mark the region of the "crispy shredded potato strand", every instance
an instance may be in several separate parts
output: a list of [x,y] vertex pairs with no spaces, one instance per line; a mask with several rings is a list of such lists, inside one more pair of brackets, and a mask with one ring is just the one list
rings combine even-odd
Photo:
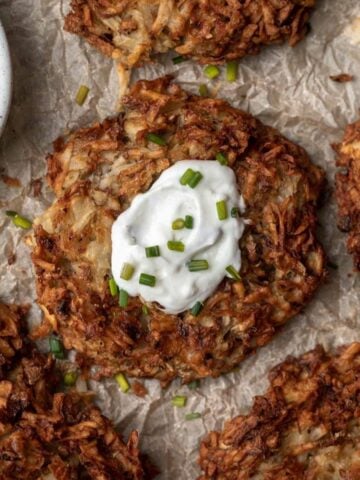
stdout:
[[65,29],[84,38],[104,54],[113,58],[129,69],[135,66],[151,61],[153,54],[166,52],[173,48],[178,54],[193,58],[201,63],[219,63],[259,53],[262,46],[287,42],[292,46],[296,45],[308,31],[308,20],[317,0],[151,0],[112,0],[71,0],[71,9],[65,20]]
[[354,343],[348,346],[339,348],[335,355],[328,354],[320,346],[298,358],[291,357],[273,369],[269,375],[270,387],[264,396],[255,397],[254,404],[248,414],[239,416],[227,422],[222,432],[211,432],[202,442],[200,448],[200,465],[204,473],[198,480],[356,480],[360,478],[360,413],[359,409],[360,343]]
[[27,339],[24,316],[28,309],[0,304],[0,444],[0,480],[31,480],[50,477],[59,480],[101,479],[138,480],[152,478],[152,474],[145,474],[139,458],[137,431],[132,432],[126,445],[108,419],[104,417],[91,400],[91,395],[70,390],[66,393],[60,393],[62,377],[50,355],[43,354]]
[[334,147],[338,154],[337,165],[342,170],[336,176],[336,194],[338,206],[338,226],[340,230],[348,233],[347,245],[349,253],[353,255],[355,268],[360,272],[360,121],[348,126],[342,143]]
[[[100,365],[102,374],[111,375],[120,371],[137,377],[156,377],[165,384],[178,376],[186,380],[217,375],[231,370],[247,355],[270,340],[279,327],[301,310],[310,300],[324,276],[324,252],[315,237],[316,221],[316,204],[323,187],[324,175],[321,169],[311,163],[305,151],[283,137],[275,130],[265,126],[248,114],[233,108],[225,101],[188,95],[168,77],[148,82],[138,82],[124,100],[125,112],[117,117],[75,132],[55,142],[54,153],[48,157],[48,180],[57,197],[53,205],[34,222],[35,235],[32,257],[36,270],[38,299],[46,314],[46,320],[63,338],[66,348],[75,348],[88,362]],[[241,283],[226,278],[195,319],[189,312],[175,316],[165,314],[155,304],[150,306],[148,315],[142,314],[142,301],[138,298],[130,298],[126,308],[119,308],[117,299],[109,293],[108,282],[111,271],[111,227],[117,216],[129,206],[135,195],[147,191],[162,172],[177,160],[190,159],[214,159],[219,151],[224,153],[234,171],[247,208],[246,216],[250,221],[240,243],[242,255]],[[146,137],[151,131],[166,139],[166,146],[159,146],[147,141]]]

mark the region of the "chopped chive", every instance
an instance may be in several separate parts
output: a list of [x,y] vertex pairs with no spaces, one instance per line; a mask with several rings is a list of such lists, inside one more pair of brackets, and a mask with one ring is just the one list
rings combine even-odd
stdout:
[[183,252],[184,252],[185,248],[185,246],[183,242],[179,241],[168,241],[167,244],[168,249],[172,251]]
[[58,353],[62,351],[62,345],[60,341],[57,337],[52,336],[52,337],[49,338],[49,344],[51,353]]
[[119,306],[125,308],[128,304],[128,294],[126,290],[120,289],[119,294]]
[[186,396],[182,396],[178,395],[180,396],[175,396],[172,398],[172,402],[173,406],[181,408],[186,406],[187,401],[187,397]]
[[241,281],[241,277],[238,271],[231,265],[230,265],[226,267],[226,272],[234,279],[239,281],[240,279]]
[[120,374],[115,375],[115,379],[118,384],[118,385],[123,393],[127,393],[130,388],[130,385],[126,377],[123,373],[118,373]]
[[62,359],[65,357],[64,352],[63,346],[61,342],[57,337],[53,336],[49,338],[49,344],[51,353],[58,359]]
[[147,286],[154,287],[156,283],[156,277],[152,275],[144,273],[141,273],[139,279],[139,284],[145,285]]
[[200,301],[196,302],[194,306],[192,307],[190,311],[193,316],[198,316],[202,309],[203,309],[203,305]]
[[179,218],[172,222],[172,230],[180,230],[184,228],[185,226],[185,221],[183,219]]
[[83,85],[81,85],[78,90],[75,100],[78,105],[81,106],[85,103],[87,97],[89,92],[89,88],[87,86]]
[[238,69],[238,62],[236,61],[231,61],[227,63],[226,68],[226,79],[228,82],[232,82],[236,81],[237,77]]
[[16,211],[8,210],[6,211],[5,212],[6,216],[10,217],[14,217],[18,214],[17,213]]
[[63,379],[65,385],[68,386],[72,386],[76,383],[78,376],[76,372],[71,371],[65,373]]
[[201,413],[197,412],[192,412],[187,414],[186,413],[185,418],[188,422],[189,421],[195,420],[201,418]]
[[204,69],[204,75],[210,79],[214,79],[218,77],[220,73],[220,69],[217,66],[213,65],[207,65]]
[[142,312],[144,315],[148,315],[149,314],[149,310],[147,306],[144,304],[142,306]]
[[226,201],[223,200],[216,203],[216,207],[217,211],[218,219],[222,221],[227,219],[228,218],[228,214],[227,205]]
[[333,262],[329,260],[327,263],[328,267],[333,269],[336,270],[339,268],[338,265]]
[[160,255],[160,249],[158,245],[154,246],[147,247],[145,248],[146,256],[146,257],[150,258],[155,257],[159,257]]
[[231,210],[231,217],[233,218],[237,218],[239,214],[239,209],[237,207],[233,207]]
[[188,59],[184,57],[180,55],[181,56],[174,57],[172,60],[173,64],[178,64],[183,62],[187,60]]
[[134,273],[134,266],[128,263],[123,263],[122,268],[120,275],[120,278],[127,281],[131,279]]
[[191,229],[193,228],[194,220],[192,216],[188,215],[186,215],[185,218],[185,222],[184,222],[186,230],[187,229]]
[[228,164],[228,160],[226,156],[221,152],[220,152],[216,154],[216,159],[220,164],[225,166],[226,165]]
[[201,173],[202,172],[197,171],[188,182],[188,186],[192,188],[195,188],[199,183],[202,180],[203,176]]
[[200,381],[198,380],[194,380],[188,384],[187,387],[191,390],[196,390],[200,385]]
[[160,136],[156,134],[152,133],[148,133],[146,137],[148,141],[149,141],[156,144],[161,146],[165,146],[166,144],[166,140]]
[[63,350],[62,352],[54,353],[53,354],[56,359],[63,359],[65,358],[65,354]]
[[203,97],[209,96],[208,95],[208,89],[206,85],[205,84],[201,84],[199,87],[199,95]]
[[118,293],[118,287],[114,279],[112,278],[110,279],[109,280],[109,289],[112,296],[116,296]]
[[195,174],[195,172],[191,169],[190,168],[186,170],[180,178],[180,184],[183,185],[187,185],[188,183],[192,178]]
[[14,225],[20,228],[25,229],[30,229],[32,226],[32,222],[26,218],[19,215],[15,212],[15,215],[11,215],[12,221]]
[[193,259],[195,260],[191,260],[187,265],[190,272],[196,272],[200,271],[207,270],[209,269],[209,265],[207,260],[203,259]]

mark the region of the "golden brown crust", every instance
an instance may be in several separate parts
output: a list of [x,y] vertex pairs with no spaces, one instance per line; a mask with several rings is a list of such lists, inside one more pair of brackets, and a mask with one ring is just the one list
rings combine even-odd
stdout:
[[243,57],[250,54],[257,54],[262,46],[287,41],[293,46],[301,40],[307,31],[307,23],[316,0],[180,0],[138,0],[134,1],[122,0],[71,0],[71,10],[65,21],[65,29],[81,36],[103,53],[117,59],[125,66],[129,68],[151,60],[152,55],[173,49],[180,54],[193,58],[202,63],[218,63]]
[[271,371],[269,378],[271,385],[264,396],[255,397],[254,404],[248,414],[239,416],[227,422],[222,432],[211,432],[203,441],[200,447],[200,465],[204,473],[199,480],[322,480],[355,480],[360,478],[360,384],[360,343],[356,343],[340,348],[333,356],[327,353],[320,347],[298,358],[291,357]]
[[[167,77],[149,82],[137,82],[125,100],[126,111],[118,117],[73,133],[67,139],[56,142],[54,155],[49,156],[49,181],[57,197],[53,206],[35,221],[35,235],[32,258],[36,268],[38,300],[45,313],[48,324],[63,337],[66,347],[73,348],[102,368],[102,373],[108,375],[121,371],[140,377],[155,377],[166,383],[179,376],[186,380],[218,375],[232,369],[247,355],[270,340],[280,326],[301,310],[309,301],[324,276],[324,253],[315,236],[316,222],[315,208],[324,182],[323,171],[311,163],[305,151],[248,114],[233,108],[225,101],[189,95]],[[240,245],[242,256],[242,282],[224,280],[212,297],[207,300],[200,315],[195,318],[189,312],[176,316],[168,315],[149,304],[149,314],[143,316],[140,298],[131,298],[126,308],[120,308],[108,289],[110,269],[112,223],[137,193],[146,191],[161,172],[174,162],[183,159],[213,159],[218,152],[225,153],[234,171],[247,208],[246,216],[250,221]],[[160,147],[147,141],[146,134],[154,131],[167,139],[167,146]]]
[[336,165],[342,169],[336,176],[336,195],[338,206],[338,226],[341,231],[348,232],[347,246],[349,253],[353,255],[355,268],[360,271],[360,121],[348,126],[346,130],[342,143],[334,147],[338,154]]
[[84,480],[95,479],[112,480],[116,478],[120,480],[141,480],[145,478],[139,457],[137,433],[133,431],[126,446],[112,425],[93,404],[89,395],[71,390],[61,394],[61,378],[50,355],[42,354],[25,337],[25,324],[23,316],[26,309],[0,304],[0,480],[33,480],[42,478],[51,473],[56,480]]

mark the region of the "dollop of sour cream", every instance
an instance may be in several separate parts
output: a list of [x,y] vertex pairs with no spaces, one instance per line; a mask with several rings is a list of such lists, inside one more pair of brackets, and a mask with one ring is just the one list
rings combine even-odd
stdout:
[[[147,192],[136,196],[128,209],[118,216],[112,227],[112,271],[113,277],[120,289],[124,289],[130,296],[139,296],[148,302],[157,302],[166,313],[176,314],[192,308],[196,302],[202,302],[211,295],[226,275],[231,276],[226,270],[229,265],[239,272],[241,265],[241,255],[238,242],[244,231],[244,223],[239,215],[231,216],[232,208],[243,209],[243,202],[237,188],[235,175],[232,169],[216,161],[184,160],[176,163],[163,172]],[[180,183],[180,178],[189,169],[202,173],[202,178],[195,188]],[[172,229],[173,221],[187,217],[193,217],[193,228]],[[208,270],[189,271],[189,261],[199,259],[208,261]],[[222,201],[226,202],[228,214],[226,219],[220,221],[216,204]],[[155,286],[141,285],[139,280],[142,273],[155,276]],[[120,277],[124,264],[133,266],[133,272],[129,281]],[[158,245],[160,256],[147,258],[145,248]],[[168,241],[183,242],[184,252],[169,250]]]

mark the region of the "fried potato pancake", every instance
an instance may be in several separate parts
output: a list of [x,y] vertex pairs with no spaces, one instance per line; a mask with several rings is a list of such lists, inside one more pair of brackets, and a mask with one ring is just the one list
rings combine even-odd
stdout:
[[[232,107],[223,100],[195,96],[185,92],[167,76],[153,81],[139,81],[124,100],[125,112],[116,117],[72,133],[68,137],[55,142],[54,151],[48,158],[48,180],[57,197],[52,206],[35,220],[32,257],[36,270],[38,301],[45,314],[45,322],[34,335],[46,335],[53,329],[62,336],[66,349],[75,348],[86,359],[101,367],[102,375],[111,375],[120,371],[139,377],[154,377],[166,384],[179,375],[185,382],[230,371],[250,353],[270,340],[278,329],[308,303],[325,275],[323,250],[316,238],[316,205],[324,183],[324,172],[312,163],[304,150],[246,113]],[[246,229],[240,243],[242,257],[241,282],[225,278],[216,291],[205,303],[202,312],[196,318],[188,311],[176,316],[164,313],[156,304],[149,304],[147,315],[142,312],[142,301],[139,297],[130,298],[127,307],[120,309],[117,298],[110,296],[108,281],[111,274],[111,228],[114,221],[130,204],[135,195],[146,191],[164,170],[178,160],[194,159],[213,160],[218,152],[223,152],[236,176],[238,186],[246,205]],[[166,139],[166,146],[157,145],[147,140],[148,133],[156,133]]]
[[211,432],[200,445],[200,464],[204,473],[198,480],[359,480],[360,473],[360,343],[354,343],[348,346],[342,347],[333,355],[324,351],[323,347],[318,347],[298,358],[291,357],[273,369],[269,375],[270,386],[265,395],[255,397],[253,406],[248,414],[239,416],[227,422],[222,432]]
[[258,53],[262,46],[287,41],[293,46],[301,40],[307,32],[309,16],[317,0],[181,0],[138,0],[134,1],[122,0],[71,0],[71,10],[65,21],[65,29],[84,38],[104,54],[115,59],[128,68],[151,61],[154,54],[166,52],[173,48],[179,55],[193,58],[201,63],[219,63]]
[[338,154],[337,161],[337,165],[342,171],[338,172],[336,176],[336,195],[338,206],[338,226],[341,231],[348,232],[347,246],[349,253],[353,255],[355,268],[360,272],[360,120],[347,127],[342,143],[334,146]]
[[146,478],[139,457],[137,432],[131,433],[128,443],[125,444],[110,422],[92,402],[91,397],[88,393],[78,393],[74,388],[63,393],[59,390],[61,386],[61,377],[51,356],[40,352],[26,337],[24,315],[28,309],[0,304],[0,480],[34,480],[50,476],[58,480],[96,479],[109,480],[141,480]]

